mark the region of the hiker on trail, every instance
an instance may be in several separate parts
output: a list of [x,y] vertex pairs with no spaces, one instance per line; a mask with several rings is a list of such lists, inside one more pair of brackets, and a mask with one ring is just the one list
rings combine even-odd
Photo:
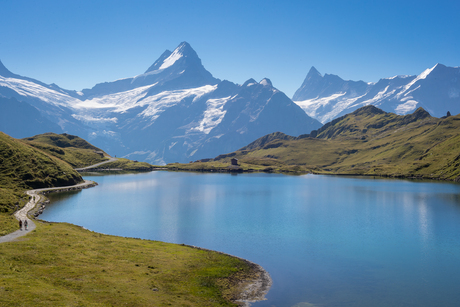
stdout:
[[21,231],[22,229],[22,220],[19,220],[19,227]]
[[24,224],[25,230],[27,230],[28,224],[27,218],[25,221],[24,219]]

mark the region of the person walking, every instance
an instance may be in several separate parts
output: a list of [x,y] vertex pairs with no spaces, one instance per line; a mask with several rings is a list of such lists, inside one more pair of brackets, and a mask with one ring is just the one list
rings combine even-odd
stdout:
[[24,224],[25,230],[27,230],[28,224],[27,218],[25,221],[24,219]]
[[19,227],[21,231],[22,229],[22,220],[19,220]]

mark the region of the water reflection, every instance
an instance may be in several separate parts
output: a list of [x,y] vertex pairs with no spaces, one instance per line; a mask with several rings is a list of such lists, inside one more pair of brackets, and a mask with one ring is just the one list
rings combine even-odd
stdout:
[[150,174],[94,177],[99,186],[60,200],[53,200],[53,207],[45,212],[43,219],[71,222],[99,232],[194,245],[222,251],[255,261],[265,267],[273,277],[274,283],[266,301],[257,303],[252,306],[293,306],[301,302],[321,306],[457,306],[460,296],[456,285],[460,283],[460,196],[460,185],[376,179],[348,178],[306,175],[296,177],[271,174],[239,174],[235,176],[223,174],[202,174],[158,172]]

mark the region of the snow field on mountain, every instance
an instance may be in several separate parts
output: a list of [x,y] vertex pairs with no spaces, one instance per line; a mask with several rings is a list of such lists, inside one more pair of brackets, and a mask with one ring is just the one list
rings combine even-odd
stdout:
[[7,78],[0,76],[0,87],[10,88],[18,93],[19,95],[30,98],[37,98],[43,101],[51,104],[55,106],[59,106],[70,107],[74,104],[79,100],[70,96],[51,89],[49,89],[36,83],[24,80],[13,78]]
[[155,86],[155,84],[133,89],[128,91],[111,94],[100,97],[93,98],[88,100],[80,101],[73,107],[76,109],[82,110],[101,109],[113,109],[112,112],[122,113],[136,106],[139,106],[138,101],[143,98],[151,87]]
[[183,100],[190,97],[194,97],[192,102],[194,102],[200,98],[204,95],[209,93],[213,91],[217,88],[217,85],[212,86],[210,85],[206,85],[198,88],[180,90],[170,91],[165,91],[155,95],[147,97],[140,102],[140,106],[147,105],[149,106],[140,114],[145,117],[149,117],[154,120],[164,111],[168,108],[178,104]]
[[228,101],[235,97],[228,96],[223,98],[214,99],[210,99],[206,101],[207,108],[204,113],[203,119],[202,119],[197,127],[190,129],[190,131],[199,131],[204,133],[209,134],[211,130],[215,128],[222,120],[226,113],[226,111],[222,109]]
[[178,60],[183,56],[180,50],[181,49],[175,49],[173,53],[167,58],[163,61],[163,64],[159,67],[160,70],[165,69],[171,66]]

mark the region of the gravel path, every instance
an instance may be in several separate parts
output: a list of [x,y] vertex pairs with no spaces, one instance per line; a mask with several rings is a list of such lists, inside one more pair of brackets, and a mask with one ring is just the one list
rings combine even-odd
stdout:
[[[28,212],[34,208],[40,201],[42,196],[38,193],[53,190],[61,190],[85,188],[87,186],[93,185],[96,183],[86,180],[84,182],[76,185],[63,187],[47,188],[26,191],[30,198],[29,202],[21,209],[15,213],[16,219],[23,221],[27,220],[28,224],[27,231],[23,226],[21,229],[7,235],[0,237],[0,243],[9,242],[25,235],[32,231],[36,228],[35,224],[32,220],[28,218]],[[265,300],[265,296],[268,292],[272,284],[272,280],[268,272],[264,270],[261,266],[244,259],[240,258],[250,264],[257,272],[257,279],[245,287],[236,303],[243,307],[247,307],[257,301]],[[86,168],[75,169],[79,171],[96,167],[103,164],[117,160],[117,158],[110,158],[110,160],[90,166]],[[195,246],[189,246],[194,248],[203,249]]]
[[[27,213],[34,208],[40,201],[42,196],[39,193],[44,191],[57,190],[80,188],[83,188],[89,185],[93,185],[94,182],[86,180],[84,182],[76,185],[63,187],[48,188],[44,188],[40,189],[30,190],[26,192],[30,198],[29,202],[21,209],[14,214],[17,220],[25,221],[27,221],[28,223],[27,231],[23,225],[20,229],[7,235],[0,237],[0,243],[9,242],[14,240],[27,234],[32,231],[36,228],[35,223],[30,219],[28,217]],[[19,228],[19,222],[18,225]]]
[[[76,185],[63,187],[48,188],[44,188],[40,189],[30,190],[26,192],[30,197],[29,202],[20,210],[15,213],[15,216],[18,221],[18,228],[20,219],[22,222],[27,221],[28,224],[27,231],[23,225],[20,229],[7,235],[0,237],[0,243],[9,242],[25,235],[36,228],[35,223],[30,219],[28,217],[27,213],[34,208],[40,202],[41,198],[39,192],[54,190],[59,190],[75,188],[82,188],[91,184],[95,184],[93,182],[85,180],[85,182]],[[89,169],[95,168],[101,165],[111,162],[117,161],[117,158],[110,157],[110,159],[106,161],[89,166],[88,167],[75,169],[77,171],[83,171]]]
[[110,157],[110,159],[106,161],[95,164],[87,167],[81,168],[77,168],[74,170],[79,171],[83,171],[99,167],[99,166],[107,163],[114,162],[118,160],[118,158]]

